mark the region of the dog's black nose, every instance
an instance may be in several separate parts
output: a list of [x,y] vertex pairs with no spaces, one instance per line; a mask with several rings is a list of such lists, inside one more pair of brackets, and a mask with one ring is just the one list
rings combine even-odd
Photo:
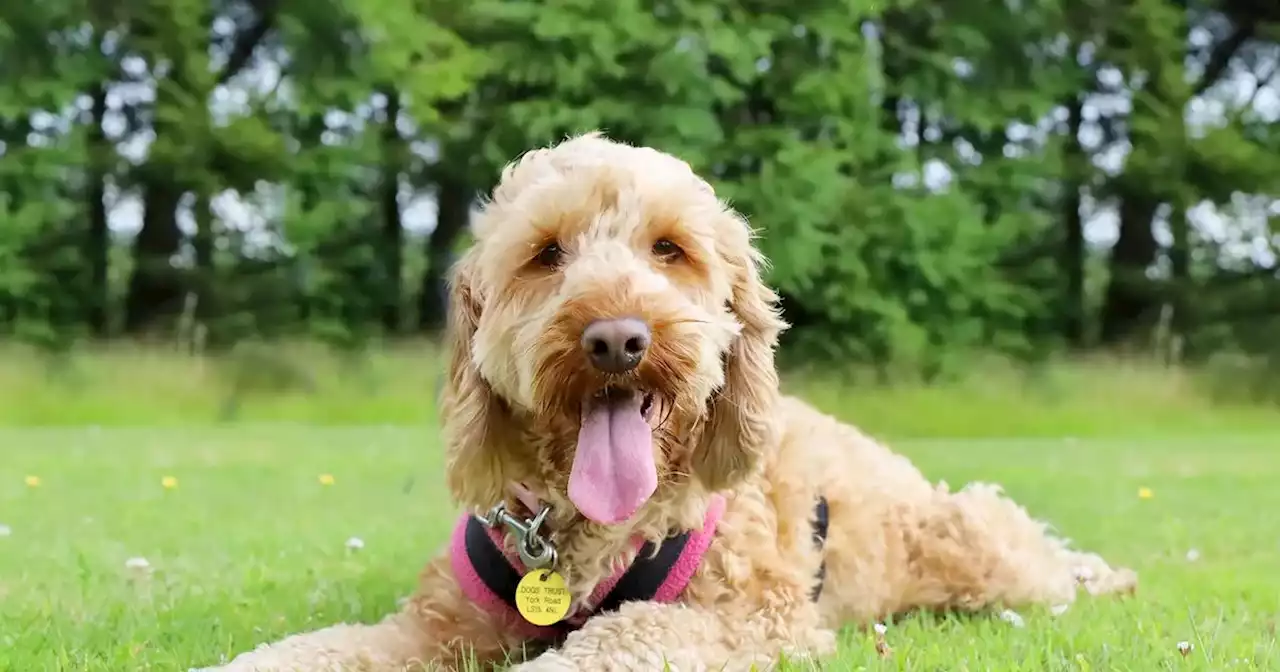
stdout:
[[598,320],[591,323],[584,330],[581,342],[583,349],[596,368],[607,373],[622,373],[634,369],[642,360],[651,342],[651,333],[645,322],[632,318]]

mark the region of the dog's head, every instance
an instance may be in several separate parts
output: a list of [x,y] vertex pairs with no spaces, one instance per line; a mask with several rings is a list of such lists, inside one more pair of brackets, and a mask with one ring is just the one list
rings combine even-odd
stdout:
[[681,160],[653,149],[632,147],[589,133],[528,154],[504,168],[501,180],[474,223],[475,243],[452,270],[449,329],[452,352],[443,408],[450,486],[457,501],[472,507],[490,507],[513,482],[535,482],[544,495],[570,502],[585,518],[605,525],[628,521],[659,488],[681,487],[695,477],[707,491],[731,487],[754,469],[765,446],[775,438],[774,407],[778,395],[773,353],[783,323],[776,310],[777,297],[760,279],[761,262],[746,222],[717,199],[712,188]]

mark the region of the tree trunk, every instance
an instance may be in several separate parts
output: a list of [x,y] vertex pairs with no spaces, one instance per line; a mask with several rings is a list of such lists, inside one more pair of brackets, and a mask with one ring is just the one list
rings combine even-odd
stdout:
[[183,192],[172,179],[153,173],[146,178],[144,189],[144,212],[143,223],[134,244],[134,266],[127,292],[125,310],[125,332],[131,334],[139,334],[155,325],[158,320],[176,317],[183,307],[184,289],[179,270],[172,265],[171,258],[179,253],[182,237],[176,221],[176,211]]
[[1105,292],[1101,316],[1100,341],[1107,345],[1117,345],[1134,338],[1145,327],[1153,323],[1159,305],[1146,273],[1155,259],[1157,246],[1152,229],[1152,222],[1160,201],[1148,195],[1125,191],[1119,210],[1119,237],[1112,251],[1110,262],[1110,278]]
[[90,164],[89,183],[87,193],[89,225],[86,241],[86,261],[89,267],[89,290],[87,317],[90,333],[97,338],[107,338],[110,330],[109,305],[109,260],[110,244],[105,197],[105,178],[109,168],[107,163],[114,150],[108,143],[103,126],[103,122],[107,108],[107,97],[105,84],[99,83],[92,87],[90,94],[92,100],[91,115],[91,125],[88,136]]
[[381,320],[384,331],[388,334],[398,333],[402,327],[403,269],[403,233],[402,218],[398,200],[399,180],[403,166],[403,142],[396,125],[401,106],[399,94],[394,88],[386,87],[382,92],[386,98],[386,118],[381,131],[383,159],[384,163],[378,197],[380,202],[382,218],[382,257],[387,285],[382,295]]
[[437,202],[438,212],[436,225],[426,243],[426,267],[419,296],[419,328],[424,331],[436,331],[444,327],[448,308],[447,273],[453,262],[453,248],[458,238],[468,227],[474,191],[466,180],[455,176],[445,175],[438,180]]
[[194,325],[195,330],[193,345],[197,353],[209,348],[218,348],[225,342],[216,323],[219,313],[218,289],[214,256],[216,237],[212,207],[212,195],[210,189],[202,189],[193,203],[193,215],[197,226],[193,242],[195,262],[195,276],[192,288],[195,293]]
[[1079,139],[1082,122],[1083,96],[1076,95],[1068,104],[1068,133],[1065,150],[1066,172],[1064,181],[1063,219],[1065,230],[1064,247],[1062,257],[1062,273],[1065,280],[1065,301],[1063,336],[1072,347],[1079,348],[1085,346],[1086,334],[1085,317],[1086,313],[1085,296],[1086,252],[1083,222],[1081,212],[1081,194],[1087,163],[1087,158]]
[[1169,220],[1172,237],[1172,244],[1169,252],[1171,271],[1171,285],[1167,300],[1172,311],[1171,319],[1169,324],[1170,350],[1168,355],[1170,363],[1179,363],[1184,356],[1183,347],[1191,327],[1191,308],[1190,293],[1192,289],[1190,267],[1191,251],[1191,240],[1190,223],[1187,216],[1187,209],[1183,199],[1176,199]]

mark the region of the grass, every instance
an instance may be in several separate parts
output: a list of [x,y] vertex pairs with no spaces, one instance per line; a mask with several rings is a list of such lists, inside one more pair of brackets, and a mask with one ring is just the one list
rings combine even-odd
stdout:
[[[340,621],[376,621],[412,590],[417,570],[444,542],[454,513],[442,488],[439,445],[433,427],[432,359],[404,353],[379,354],[364,371],[364,387],[330,371],[318,372],[319,388],[309,395],[284,391],[255,395],[244,406],[245,421],[219,425],[212,414],[222,394],[214,372],[197,385],[190,361],[154,356],[148,370],[127,367],[147,359],[133,353],[85,359],[79,383],[36,381],[30,363],[6,363],[31,386],[0,394],[0,521],[11,533],[0,537],[0,670],[168,670],[209,664],[261,642]],[[1074,366],[1014,386],[1003,372],[940,388],[866,389],[794,379],[791,384],[823,407],[887,435],[935,480],[993,480],[1081,545],[1140,571],[1140,591],[1130,599],[1084,599],[1059,616],[1041,608],[1023,611],[1024,628],[995,617],[909,617],[888,627],[889,657],[878,656],[872,634],[849,631],[829,669],[994,670],[1280,669],[1274,626],[1280,609],[1280,517],[1280,416],[1272,409],[1217,406],[1196,398],[1179,379],[1134,368]],[[147,558],[149,572],[125,567],[133,557]],[[119,375],[119,388],[107,394],[103,374]],[[365,542],[360,551],[346,548],[351,536]],[[1183,640],[1194,646],[1185,657],[1176,648]]]
[[[239,399],[236,421],[339,426],[390,425],[420,427],[434,422],[435,402],[442,369],[437,350],[429,344],[404,344],[370,352],[358,359],[339,359],[310,344],[248,351],[219,359],[199,359],[157,349],[118,348],[83,351],[55,367],[29,351],[0,348],[0,426],[196,427],[221,425],[228,399]],[[1048,364],[1030,374],[997,360],[974,367],[971,375],[940,385],[905,384],[887,387],[827,376],[785,375],[785,387],[833,413],[848,416],[872,433],[900,438],[1083,437],[1144,437],[1265,433],[1276,430],[1280,407],[1210,400],[1205,393],[1207,386],[1197,374],[1131,362],[1099,359]]]

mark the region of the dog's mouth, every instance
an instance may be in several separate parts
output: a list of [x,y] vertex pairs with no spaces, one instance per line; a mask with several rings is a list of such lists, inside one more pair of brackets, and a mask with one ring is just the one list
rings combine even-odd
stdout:
[[580,429],[568,486],[568,497],[586,518],[602,524],[617,524],[627,521],[646,502],[656,489],[657,477],[652,438],[652,424],[661,399],[651,391],[609,385],[585,401],[582,406]]
[[602,404],[628,403],[638,396],[640,400],[639,411],[647,423],[653,424],[657,409],[661,403],[657,394],[652,391],[610,385],[605,387],[594,394],[584,406],[584,412],[587,406]]

